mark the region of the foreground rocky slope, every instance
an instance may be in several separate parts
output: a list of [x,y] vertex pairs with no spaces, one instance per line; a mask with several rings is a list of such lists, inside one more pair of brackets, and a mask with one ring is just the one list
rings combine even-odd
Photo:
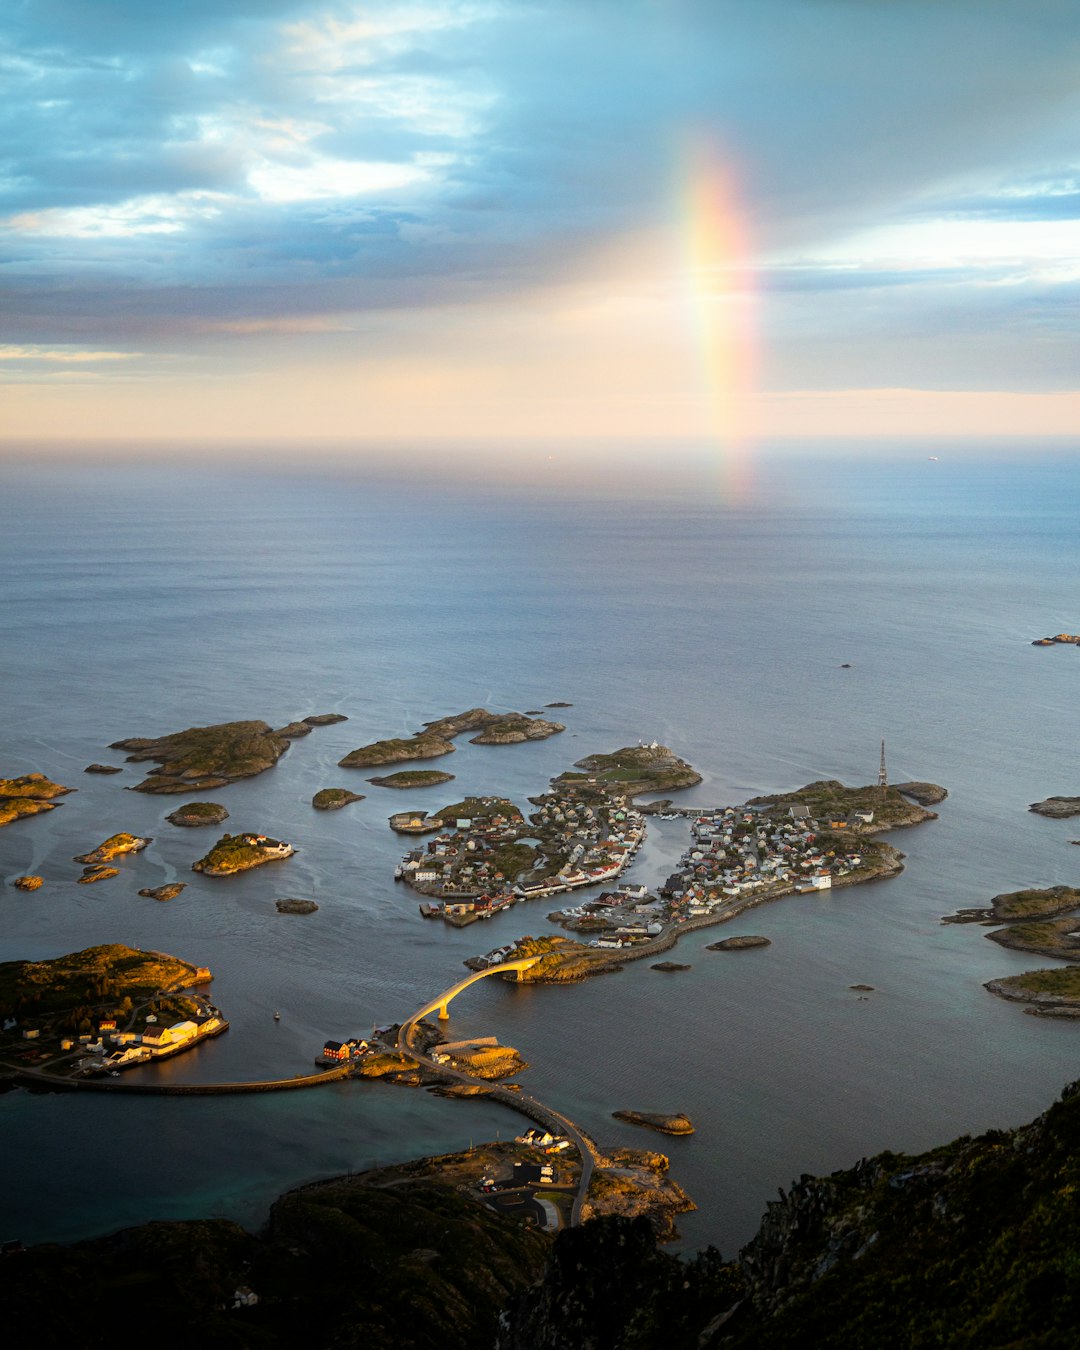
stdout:
[[1048,1350],[1074,1345],[1080,1302],[1080,1205],[1080,1088],[1079,1082],[1030,1126],[961,1139],[916,1157],[885,1153],[827,1177],[804,1177],[769,1207],[758,1234],[733,1263],[709,1249],[687,1262],[661,1252],[647,1219],[601,1218],[548,1239],[425,1177],[392,1187],[346,1179],[289,1193],[276,1204],[265,1232],[256,1237],[227,1222],[154,1224],[72,1247],[41,1247],[0,1259],[0,1297],[13,1343],[66,1348],[130,1344],[135,1331],[153,1325],[156,1343],[243,1347],[485,1347],[512,1350],[879,1350],[948,1346]]

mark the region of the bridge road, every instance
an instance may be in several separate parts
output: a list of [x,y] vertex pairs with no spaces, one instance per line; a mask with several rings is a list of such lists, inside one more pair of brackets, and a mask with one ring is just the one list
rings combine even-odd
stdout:
[[543,1124],[549,1131],[565,1135],[577,1150],[581,1160],[581,1173],[571,1215],[571,1225],[579,1225],[594,1169],[605,1165],[607,1161],[590,1137],[567,1116],[523,1092],[511,1091],[461,1070],[450,1068],[414,1048],[411,1043],[417,1024],[422,1017],[438,1009],[441,1021],[448,1018],[447,1006],[452,999],[481,978],[513,970],[517,972],[528,968],[541,958],[529,957],[492,966],[465,979],[426,1004],[398,1028],[397,1048],[437,1075],[470,1085],[480,1085],[489,1089],[488,1099],[498,1101],[530,1119]]

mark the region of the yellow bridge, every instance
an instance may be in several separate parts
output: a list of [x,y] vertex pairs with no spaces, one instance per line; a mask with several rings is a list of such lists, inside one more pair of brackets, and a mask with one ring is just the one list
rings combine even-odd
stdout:
[[534,956],[508,961],[477,972],[459,982],[439,995],[419,1010],[409,1020],[412,1024],[437,1009],[439,1020],[449,1020],[448,1004],[459,994],[478,981],[489,976],[504,974],[513,971],[520,980],[520,973],[538,962],[542,957]]
[[439,1020],[449,1020],[448,1004],[461,992],[483,978],[512,971],[520,978],[520,973],[535,964],[542,957],[535,956],[517,959],[486,968],[469,976],[442,993],[425,1005],[400,1026],[398,1037],[398,1047],[407,1050],[416,1024],[424,1017],[437,1009]]

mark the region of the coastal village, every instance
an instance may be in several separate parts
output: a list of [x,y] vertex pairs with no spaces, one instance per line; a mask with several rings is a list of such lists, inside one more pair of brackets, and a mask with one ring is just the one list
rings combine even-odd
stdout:
[[460,808],[471,813],[453,818],[454,826],[405,856],[394,875],[438,903],[421,903],[421,914],[461,926],[498,913],[513,903],[613,881],[630,865],[645,836],[644,817],[623,799],[590,802],[572,794],[552,793],[534,801],[538,808],[526,824],[518,808],[499,798],[470,799]]

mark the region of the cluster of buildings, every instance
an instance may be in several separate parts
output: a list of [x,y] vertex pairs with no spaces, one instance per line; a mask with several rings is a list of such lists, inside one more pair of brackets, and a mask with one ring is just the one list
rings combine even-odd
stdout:
[[[516,901],[545,896],[614,880],[628,867],[646,834],[643,816],[623,801],[591,803],[573,795],[554,794],[542,798],[529,822],[497,813],[478,819],[457,819],[454,830],[446,830],[408,854],[394,874],[440,904],[421,904],[421,913],[459,925],[495,914]],[[519,880],[506,876],[499,866],[499,851],[510,844],[527,842],[536,848],[535,862]]]
[[61,1051],[69,1051],[78,1048],[88,1056],[76,1064],[76,1070],[88,1074],[114,1072],[174,1055],[194,1046],[198,1041],[225,1031],[229,1025],[216,1008],[208,1007],[200,1020],[184,1019],[167,1026],[157,1024],[155,1016],[149,1015],[144,1031],[118,1030],[116,1017],[107,1016],[100,1018],[97,1038],[85,1033],[76,1038],[65,1038],[60,1043]]
[[619,948],[641,944],[661,935],[667,913],[665,904],[643,886],[628,885],[600,895],[577,906],[552,913],[549,919],[583,936],[591,932],[599,935],[590,939],[592,945],[602,948]]
[[379,1047],[367,1039],[356,1037],[345,1041],[329,1040],[325,1042],[321,1056],[315,1061],[318,1066],[329,1065],[338,1066],[345,1064],[358,1062],[367,1056],[376,1053]]
[[[668,915],[674,922],[711,913],[727,899],[781,886],[806,891],[830,889],[834,879],[855,872],[864,862],[859,846],[853,841],[846,847],[825,847],[818,839],[823,826],[811,817],[808,806],[792,805],[784,816],[775,816],[747,807],[730,807],[703,812],[691,820],[691,844],[680,860],[679,870],[670,876],[659,892],[668,900]],[[853,819],[825,822],[825,828],[838,832],[873,822],[873,811],[862,811]]]

